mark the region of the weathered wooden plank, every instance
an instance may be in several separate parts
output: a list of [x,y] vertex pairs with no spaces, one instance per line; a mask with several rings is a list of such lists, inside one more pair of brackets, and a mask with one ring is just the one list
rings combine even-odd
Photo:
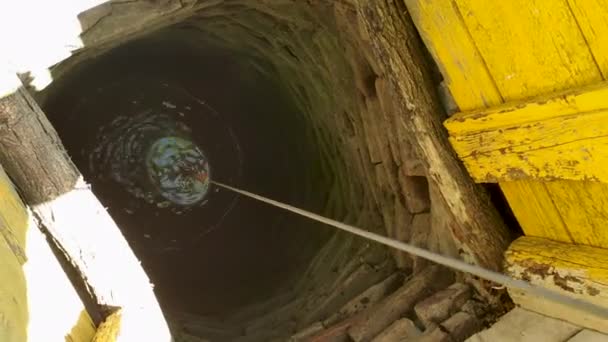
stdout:
[[564,179],[575,180],[593,180],[608,183],[608,172],[603,167],[608,161],[606,146],[608,142],[608,86],[604,83],[590,87],[561,93],[549,97],[544,97],[527,102],[517,102],[483,111],[460,114],[444,122],[451,135],[450,141],[472,176],[477,182],[491,182],[527,179],[548,180]]
[[[505,254],[505,272],[512,277],[525,280],[537,285],[560,291],[566,295],[592,302],[597,305],[608,307],[608,249],[562,243],[540,238],[528,237],[522,237],[512,243],[509,249]],[[608,332],[608,319],[585,312],[516,290],[509,288],[509,293],[515,302],[522,307],[537,312],[605,333]]]
[[8,245],[11,249],[13,253],[22,264],[26,261],[25,251],[26,245],[26,235],[28,227],[28,215],[25,207],[21,201],[10,180],[0,164],[0,237],[3,236]]
[[67,155],[57,134],[39,107],[27,92],[14,74],[5,73],[1,83],[5,87],[0,98],[0,122],[4,125],[0,137],[0,161],[17,185],[30,206],[40,227],[51,235],[68,260],[81,275],[87,290],[102,312],[111,307],[122,307],[123,316],[120,340],[130,341],[159,340],[170,341],[170,333],[147,276],[117,226],[82,179],[80,174]]
[[591,53],[566,1],[519,0],[503,1],[455,0],[468,30],[476,44],[504,100],[515,100],[600,82],[602,78]]
[[[472,36],[482,55],[503,97],[507,101],[526,98],[596,83],[602,81],[602,76],[565,1],[530,1],[486,2],[475,0],[464,0],[457,2]],[[586,234],[594,246],[604,246],[602,241],[593,239],[598,233],[595,227],[604,227],[608,222],[605,215],[597,215],[598,211],[593,209],[595,202],[608,193],[608,191],[601,191],[592,198],[583,198],[576,203],[577,211],[572,211],[572,194],[593,185],[589,182],[582,183],[557,181],[544,183],[544,187],[548,193],[535,195],[528,192],[523,193],[519,191],[522,187],[509,182],[502,182],[500,186],[526,234],[542,236],[555,235],[553,228],[563,225],[567,228],[566,235],[560,235],[559,241],[570,240],[573,230]],[[530,195],[543,199],[541,211],[525,214],[529,209]],[[543,216],[559,219],[559,221],[544,222],[539,218]],[[590,225],[584,227],[578,226],[583,219]],[[556,210],[555,214],[544,214],[550,210]],[[520,218],[533,219],[526,222]],[[533,187],[542,191],[541,186]],[[608,185],[599,186],[608,189]]]
[[[462,110],[479,109],[502,102],[531,97],[600,82],[603,76],[590,53],[565,1],[528,1],[524,0],[492,2],[481,0],[451,0],[449,7],[444,0],[411,0],[406,2],[416,24],[448,83],[452,96]],[[608,198],[608,185],[600,185],[605,189],[592,198],[585,198],[577,203],[577,216],[572,211],[571,194],[589,186],[590,182],[555,182],[514,181],[499,183],[512,210],[526,234],[556,238],[562,241],[571,240],[569,228],[581,222],[583,216],[589,225],[586,229],[589,236],[596,235],[596,227],[606,227],[608,221],[593,208],[594,202],[604,197]],[[607,8],[598,8],[598,15],[605,17]],[[477,48],[477,54],[470,53],[473,46]],[[491,80],[492,86],[482,80]],[[454,59],[454,55],[465,61]],[[593,26],[593,30],[602,28]]]
[[605,80],[608,76],[608,21],[606,21],[606,10],[608,7],[608,1],[604,0],[567,0],[573,14],[576,19],[578,24],[593,55],[594,59],[601,71]]
[[453,1],[435,0],[430,1],[412,0],[404,0],[407,8],[426,46],[436,61],[445,79],[445,83],[461,110],[470,110],[495,105],[502,102],[502,98],[489,72],[485,63],[469,33],[468,29],[462,20],[459,9]]
[[[456,223],[449,227],[458,244],[463,258],[470,262],[494,269],[500,269],[501,251],[508,242],[507,229],[481,188],[474,186],[464,168],[455,157],[447,140],[445,129],[442,126],[442,111],[431,76],[433,71],[428,66],[418,35],[401,3],[365,0],[357,2],[357,11],[361,13],[362,29],[370,40],[377,59],[385,70],[390,70],[385,76],[395,102],[395,109],[403,120],[399,123],[408,136],[416,137],[415,145],[423,158],[429,181],[436,184],[440,194],[439,198],[453,213]],[[393,42],[404,42],[397,45]]]
[[461,136],[486,130],[494,130],[561,117],[569,116],[573,114],[591,112],[608,109],[608,101],[606,97],[608,93],[608,82],[600,82],[589,85],[538,96],[529,100],[512,101],[492,107],[458,113],[446,120],[444,124],[453,138],[457,139]]
[[27,303],[27,294],[25,277],[19,260],[13,253],[11,248],[1,234],[0,237],[0,280],[0,314],[0,341],[27,341],[27,329],[29,317]]
[[[547,182],[553,192],[559,191],[560,201],[559,205],[560,215],[563,221],[568,223],[566,234],[560,236],[554,240],[567,242],[570,240],[562,240],[562,238],[570,239],[574,244],[583,244],[597,247],[608,248],[608,229],[605,228],[608,221],[608,188],[605,183],[569,181],[561,181],[559,182]],[[534,236],[547,237],[547,229],[536,234],[532,234],[532,232],[525,232],[529,235]],[[580,211],[582,206],[585,211]]]
[[[509,204],[516,212],[517,220],[521,225],[526,235],[532,236],[543,237],[554,240],[566,242],[574,242],[569,232],[573,225],[568,220],[568,227],[565,221],[555,205],[551,194],[547,188],[549,184],[545,182],[523,181],[517,181],[515,182],[503,182],[499,183],[501,188],[505,194],[518,195],[516,196],[508,197]],[[580,210],[581,203],[574,203],[572,204]]]

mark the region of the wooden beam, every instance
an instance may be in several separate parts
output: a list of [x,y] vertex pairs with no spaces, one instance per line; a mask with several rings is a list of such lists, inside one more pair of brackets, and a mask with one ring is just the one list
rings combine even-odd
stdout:
[[[598,305],[608,307],[608,249],[557,242],[541,238],[529,237],[521,237],[512,243],[505,255],[505,272],[512,277],[525,280],[537,285],[561,292],[566,295],[588,301]],[[509,293],[516,304],[526,309],[602,332],[608,333],[608,320],[602,317],[597,316],[540,298],[518,290],[509,289]]]
[[403,5],[398,2],[386,1],[361,0],[356,3],[361,17],[363,35],[371,42],[376,59],[386,72],[383,76],[388,80],[388,88],[396,104],[395,109],[400,118],[403,129],[417,146],[428,172],[429,182],[434,183],[440,194],[436,199],[446,204],[454,219],[454,224],[450,225],[451,232],[458,244],[461,255],[465,260],[496,270],[500,269],[503,253],[509,241],[507,230],[502,220],[482,189],[473,183],[466,170],[456,157],[447,139],[447,133],[442,125],[444,114],[437,97],[432,68],[429,65],[417,32]]
[[550,180],[563,179],[608,182],[608,171],[605,167],[608,163],[608,83],[604,82],[588,87],[562,92],[528,101],[520,101],[495,107],[485,110],[460,113],[448,119],[445,123],[450,135],[450,141],[471,175],[478,182],[508,181],[525,179]]
[[14,74],[7,72],[0,75],[0,83],[3,87],[0,93],[0,162],[14,181],[33,213],[41,229],[52,237],[53,241],[80,275],[86,290],[104,315],[110,314],[117,308],[122,308],[122,321],[119,341],[170,341],[170,333],[147,276],[118,228],[102,205],[84,182],[81,175],[68,156],[56,132],[42,111]]

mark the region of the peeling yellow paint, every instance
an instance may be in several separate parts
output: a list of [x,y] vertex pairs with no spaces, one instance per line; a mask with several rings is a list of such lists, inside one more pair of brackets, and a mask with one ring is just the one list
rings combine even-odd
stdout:
[[[608,249],[557,242],[542,238],[530,237],[521,237],[512,243],[505,255],[506,271],[510,273],[510,267],[518,266],[530,273],[530,276],[536,275],[543,279],[554,274],[559,274],[563,279],[571,275],[573,279],[571,286],[586,296],[595,296],[597,295],[585,293],[587,288],[576,285],[577,280],[581,284],[586,283],[591,286],[596,286],[602,291],[598,294],[605,302],[608,307]],[[558,283],[551,286],[558,288],[563,285]],[[521,278],[522,275],[518,273],[516,277]]]
[[121,311],[119,310],[107,317],[105,321],[101,323],[92,341],[93,342],[113,342],[117,341],[120,332],[121,318]]
[[[530,237],[522,237],[513,242],[505,254],[505,272],[512,277],[528,281],[536,285],[560,291],[567,296],[591,302],[597,305],[608,307],[608,249],[557,242],[546,239]],[[509,293],[516,302],[522,306],[548,315],[603,332],[608,334],[608,320],[604,317],[594,315],[588,312],[582,312],[565,305],[555,303],[546,299],[513,289],[509,289]]]
[[[489,1],[481,0],[407,0],[406,4],[424,41],[440,68],[456,103],[464,111],[477,110],[496,106],[505,101],[523,100],[539,96],[600,83],[608,72],[608,45],[604,42],[608,36],[608,7],[603,0],[557,0],[553,1],[533,0]],[[499,184],[526,235],[545,237],[561,241],[608,247],[608,240],[605,228],[608,224],[604,203],[608,203],[608,184],[600,184],[589,181],[557,181],[547,182],[527,181],[503,181]],[[472,154],[473,146],[483,149],[495,143],[509,146],[503,152],[511,152],[514,157],[504,164],[496,163],[496,157],[504,158],[499,148],[482,156],[483,168],[479,167],[478,160],[464,158],[464,162],[478,181],[508,179],[526,176],[551,178],[550,174],[570,172],[569,178],[586,180],[585,172],[599,172],[583,162],[589,156],[587,145],[581,141],[554,148],[552,152],[542,151],[535,152],[534,148],[557,145],[561,140],[542,135],[542,130],[555,135],[566,133],[572,141],[580,134],[563,127],[557,118],[551,125],[537,130],[535,137],[528,137],[529,132],[517,129],[510,135],[503,132],[489,136],[479,133],[476,141],[471,137],[453,136],[451,140],[456,148],[465,150]],[[445,124],[451,131],[497,131],[516,122],[524,126],[554,117],[554,106],[561,108],[563,117],[580,112],[591,112],[590,108],[598,105],[593,98],[598,99],[606,90],[602,89],[597,93],[581,95],[572,109],[572,98],[556,99],[555,103],[531,104],[525,108],[496,107],[484,112],[485,118],[475,120],[466,113],[457,115]],[[564,153],[575,153],[579,161],[562,163]],[[584,134],[594,134],[599,127],[584,127]],[[532,166],[519,158],[523,153],[532,162]],[[607,160],[601,159],[595,163],[608,166]],[[501,110],[511,110],[512,117],[503,114]],[[603,144],[601,136],[594,135],[599,145]],[[599,153],[599,148],[589,152]],[[516,146],[523,141],[525,146]],[[584,125],[580,119],[576,124]]]
[[526,179],[537,179],[554,180],[558,179],[581,180],[592,180],[608,183],[608,154],[608,86],[601,83],[601,87],[595,86],[590,90],[578,90],[529,102],[518,102],[505,106],[495,107],[487,111],[464,113],[459,114],[445,122],[450,134],[450,140],[454,148],[474,179],[479,182],[490,182]]
[[579,113],[586,113],[608,109],[608,82],[602,82],[587,86],[536,97],[531,100],[513,101],[490,108],[458,113],[446,120],[445,126],[454,137],[480,131],[493,130],[532,123]]

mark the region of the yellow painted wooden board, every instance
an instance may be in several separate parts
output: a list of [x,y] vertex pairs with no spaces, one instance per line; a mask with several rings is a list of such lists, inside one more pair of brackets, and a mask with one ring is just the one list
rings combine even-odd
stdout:
[[518,102],[485,110],[458,114],[446,121],[445,125],[449,132],[452,145],[474,179],[479,182],[491,182],[527,179],[548,180],[564,179],[575,180],[590,180],[608,183],[608,135],[608,85],[603,83],[598,86],[570,91],[526,102]]
[[558,117],[564,117],[572,114],[598,111],[608,109],[608,81],[585,86],[540,96],[535,96],[532,100],[512,101],[495,106],[455,114],[444,122],[450,133],[456,137],[474,132],[489,130],[494,130],[541,121]]
[[0,341],[20,342],[26,341],[29,315],[28,306],[26,281],[22,266],[25,261],[25,245],[27,225],[27,215],[8,178],[0,166]]
[[28,215],[21,201],[8,177],[0,166],[0,235],[2,235],[12,250],[15,255],[21,263],[25,263],[25,246],[26,234],[28,223]]
[[81,301],[47,243],[44,236],[33,223],[25,207],[2,168],[0,166],[0,342],[45,342],[49,341],[90,342],[95,332],[95,328]]
[[[462,110],[482,109],[507,101],[520,100],[601,82],[608,66],[601,59],[608,55],[608,46],[600,40],[608,38],[608,27],[603,18],[608,17],[608,7],[602,5],[604,1],[528,0],[494,1],[477,0],[405,0],[407,5],[426,45],[441,69],[453,98]],[[527,181],[512,181],[499,183],[516,217],[527,235],[546,237],[563,241],[572,241],[607,247],[604,231],[608,221],[603,213],[603,205],[608,199],[608,185],[599,185],[586,181],[561,181],[549,182]],[[574,195],[591,193],[590,188],[594,191],[590,196]],[[596,38],[588,36],[592,30]],[[579,202],[571,203],[574,197]]]
[[0,234],[0,341],[15,342],[21,342],[26,341],[27,335],[28,311],[25,278],[19,261],[12,252],[11,248],[6,242],[4,238]]
[[447,86],[461,110],[470,110],[495,105],[502,102],[502,98],[493,79],[487,69],[486,64],[470,36],[468,28],[464,24],[458,8],[452,0],[405,0],[406,5],[426,45],[438,63]]
[[608,20],[606,20],[606,10],[608,7],[608,0],[567,0],[570,8],[580,28],[593,55],[594,59],[605,80],[608,76],[608,35],[605,34],[608,32]]
[[[557,242],[546,239],[530,237],[522,237],[512,243],[505,255],[505,272],[512,277],[525,280],[537,285],[547,288],[560,291],[567,296],[591,302],[597,305],[608,308],[608,249]],[[574,309],[517,290],[509,289],[509,293],[516,302],[524,307],[589,328],[603,332],[608,334],[608,319],[585,312],[580,312]]]
[[460,10],[463,20],[488,67],[489,73],[495,81],[500,93],[505,100],[516,100],[599,82],[603,79],[567,2],[563,0],[516,0],[504,1],[456,0],[457,5]]

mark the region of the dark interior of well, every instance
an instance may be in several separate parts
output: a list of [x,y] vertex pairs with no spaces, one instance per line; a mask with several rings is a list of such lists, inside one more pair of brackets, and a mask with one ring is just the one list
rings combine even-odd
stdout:
[[156,285],[162,303],[173,309],[207,314],[227,311],[272,294],[293,280],[329,236],[330,229],[213,186],[203,204],[182,212],[162,208],[133,197],[121,186],[90,164],[101,130],[118,115],[132,116],[142,112],[171,112],[191,130],[193,137],[207,155],[214,180],[233,185],[314,211],[322,200],[323,184],[314,180],[320,164],[315,157],[316,143],[306,137],[302,115],[274,80],[263,77],[233,54],[211,47],[192,48],[159,35],[118,48],[65,78],[58,96],[48,100],[47,111],[73,160],[118,224]]

